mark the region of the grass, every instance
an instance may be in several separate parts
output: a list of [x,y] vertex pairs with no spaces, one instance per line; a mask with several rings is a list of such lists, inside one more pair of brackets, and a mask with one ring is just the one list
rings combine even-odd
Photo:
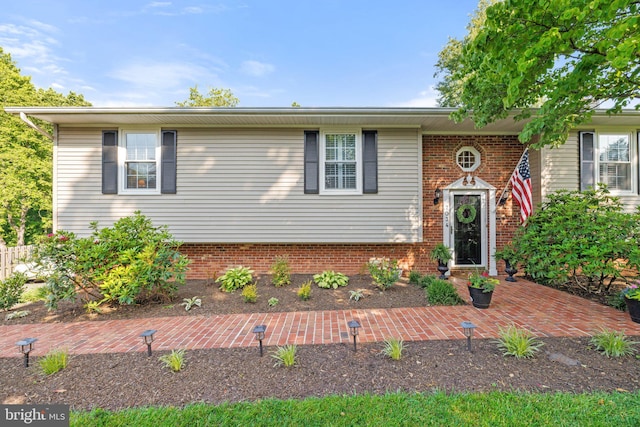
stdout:
[[606,393],[600,392],[587,394],[494,392],[488,393],[458,393],[452,394],[439,391],[431,393],[393,393],[382,395],[332,396],[299,400],[266,400],[218,405],[194,404],[182,408],[170,407],[157,407],[134,409],[113,412],[97,409],[90,412],[72,412],[70,426],[150,426],[154,427],[171,426],[233,426],[240,425],[263,426],[379,426],[400,425],[441,426],[445,425],[466,426],[522,426],[526,425],[545,426],[640,426],[640,393]]

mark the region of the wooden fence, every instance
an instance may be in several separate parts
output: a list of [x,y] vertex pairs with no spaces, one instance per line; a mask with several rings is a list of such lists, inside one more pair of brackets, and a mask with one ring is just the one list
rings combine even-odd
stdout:
[[0,280],[3,280],[11,275],[16,265],[21,262],[31,254],[33,250],[33,246],[26,246],[8,247],[0,245]]

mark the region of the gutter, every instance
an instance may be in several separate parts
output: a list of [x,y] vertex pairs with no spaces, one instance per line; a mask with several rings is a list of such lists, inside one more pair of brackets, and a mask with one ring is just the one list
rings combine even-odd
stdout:
[[27,125],[35,130],[47,138],[52,141],[54,141],[54,136],[49,133],[31,121],[24,112],[20,112],[19,115],[20,119],[27,124]]

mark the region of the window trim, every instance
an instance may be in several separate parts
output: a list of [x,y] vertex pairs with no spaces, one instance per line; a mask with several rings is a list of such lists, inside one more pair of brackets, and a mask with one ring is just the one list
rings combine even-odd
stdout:
[[[480,167],[481,163],[481,155],[479,151],[475,147],[471,146],[464,146],[456,151],[455,161],[457,165],[462,171],[467,172],[472,172],[476,170]],[[464,168],[458,161],[459,155],[464,151],[468,151],[472,153],[475,157],[475,163],[470,167]]]
[[[160,128],[119,128],[118,155],[118,179],[119,183],[118,194],[127,195],[160,195],[162,183],[162,159],[161,142],[162,134]],[[127,154],[126,143],[127,134],[154,134],[156,139],[155,155],[156,171],[156,187],[153,189],[134,189],[126,187],[127,178],[126,173]]]
[[629,143],[630,185],[630,189],[623,190],[608,188],[612,195],[621,196],[633,196],[638,194],[638,186],[639,178],[638,173],[639,169],[638,148],[638,141],[640,132],[635,131],[612,129],[605,128],[596,130],[583,130],[578,133],[578,145],[580,156],[580,187],[582,190],[583,172],[583,135],[588,134],[593,134],[593,181],[595,186],[601,183],[600,176],[600,157],[601,151],[600,138],[603,136],[627,136]]
[[[362,182],[363,178],[362,139],[362,128],[327,128],[321,130],[320,134],[319,183],[319,194],[324,195],[363,195],[363,186]],[[326,155],[326,136],[334,134],[351,134],[355,135],[356,162],[355,169],[356,173],[355,177],[356,187],[353,189],[326,189],[325,175]]]

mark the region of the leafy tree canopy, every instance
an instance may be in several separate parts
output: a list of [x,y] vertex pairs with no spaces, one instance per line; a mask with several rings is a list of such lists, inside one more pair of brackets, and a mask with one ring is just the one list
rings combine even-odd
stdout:
[[239,99],[233,95],[230,89],[216,88],[210,88],[206,95],[201,94],[198,89],[197,85],[190,88],[189,98],[182,102],[176,102],[175,104],[180,107],[235,107],[239,104]]
[[597,108],[606,108],[608,113],[615,114],[634,103],[636,110],[640,108],[640,47],[640,1],[636,0],[482,0],[463,40],[451,39],[439,55],[437,75],[442,74],[444,78],[436,85],[441,94],[440,102],[441,106],[458,107],[452,116],[457,122],[470,117],[479,128],[508,116],[510,112],[516,111],[516,120],[530,119],[520,134],[522,143],[530,142],[535,135],[540,135],[540,139],[531,145],[538,148],[547,145],[557,146],[565,141],[570,129],[588,121]]
[[[23,76],[9,54],[0,49],[0,244],[16,244],[20,245],[31,242],[34,236],[41,234],[51,227],[52,174],[52,142],[22,122],[18,117],[5,113],[3,107],[8,106],[83,106],[90,105],[81,95],[71,92],[65,96],[51,89],[36,89],[29,76]],[[41,128],[51,132],[51,125],[34,119]]]

